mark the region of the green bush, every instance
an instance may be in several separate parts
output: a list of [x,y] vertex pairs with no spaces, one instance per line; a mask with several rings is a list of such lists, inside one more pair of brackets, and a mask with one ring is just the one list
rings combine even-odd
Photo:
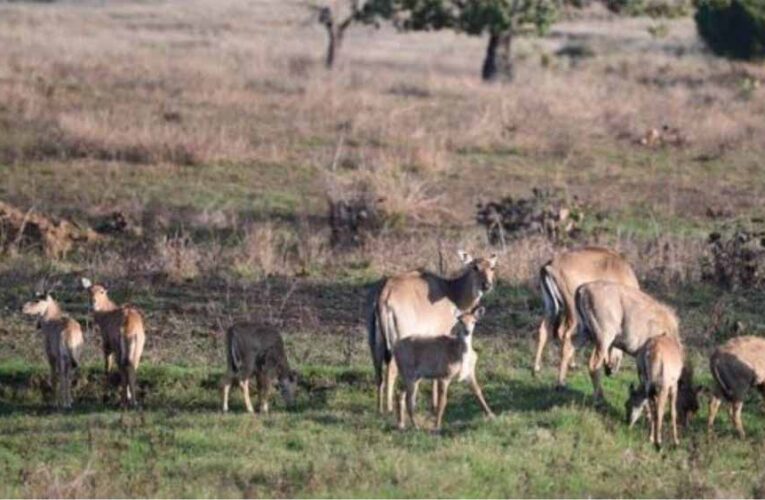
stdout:
[[695,17],[697,28],[700,35],[711,49],[716,54],[738,59],[757,59],[765,57],[765,0],[698,0],[698,7]]
[[690,0],[606,0],[605,3],[608,9],[615,13],[633,16],[647,16],[657,18],[663,17],[668,18],[680,17],[688,14],[690,10]]

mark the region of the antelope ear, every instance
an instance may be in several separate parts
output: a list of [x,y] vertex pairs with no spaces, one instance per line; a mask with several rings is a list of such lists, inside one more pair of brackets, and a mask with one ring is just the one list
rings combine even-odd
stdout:
[[92,284],[91,280],[85,277],[81,278],[81,284],[83,288],[87,290],[88,289],[92,286]]
[[496,254],[492,254],[488,259],[490,266],[492,269],[496,267],[498,261],[498,257]]
[[473,311],[473,316],[474,316],[476,320],[480,320],[484,315],[486,310],[484,306],[479,307]]
[[469,264],[474,260],[472,256],[468,253],[461,249],[460,248],[457,252],[459,257],[462,262],[462,263],[466,265]]

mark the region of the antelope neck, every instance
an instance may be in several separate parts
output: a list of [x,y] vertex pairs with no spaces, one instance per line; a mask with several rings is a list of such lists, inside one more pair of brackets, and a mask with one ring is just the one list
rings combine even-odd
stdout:
[[94,312],[110,312],[119,309],[119,307],[106,297],[105,297],[103,301],[99,301],[98,303],[94,304]]
[[481,297],[481,292],[476,293],[475,287],[471,284],[471,272],[469,268],[460,275],[455,278],[446,280],[447,295],[456,305],[460,311],[467,311],[471,309],[477,304]]
[[62,312],[59,305],[55,301],[51,300],[42,317],[43,320],[48,321],[58,319],[62,316]]

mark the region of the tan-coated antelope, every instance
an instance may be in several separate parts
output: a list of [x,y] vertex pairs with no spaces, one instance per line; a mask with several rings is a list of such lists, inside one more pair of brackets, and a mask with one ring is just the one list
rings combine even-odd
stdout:
[[731,404],[730,412],[731,420],[739,436],[743,439],[745,435],[742,420],[743,403],[747,392],[754,386],[765,399],[765,338],[750,336],[742,336],[733,338],[715,349],[710,358],[710,369],[714,382],[710,402],[708,421],[708,432],[712,432],[715,419],[723,398]]
[[649,439],[657,448],[661,448],[663,419],[668,401],[670,406],[672,438],[675,445],[679,444],[677,427],[678,415],[680,416],[680,421],[687,425],[690,417],[698,408],[697,394],[699,389],[693,386],[692,371],[685,363],[683,346],[677,338],[665,334],[649,339],[638,352],[636,362],[639,379],[639,386],[630,385],[629,395],[625,405],[627,421],[631,429],[637,421],[645,408],[649,406],[648,419],[650,426]]
[[472,347],[472,339],[476,323],[484,313],[484,308],[480,307],[473,311],[461,314],[458,318],[457,335],[422,336],[414,335],[399,340],[393,348],[394,357],[405,385],[405,390],[400,393],[398,417],[398,425],[401,430],[405,428],[404,406],[412,425],[417,428],[414,414],[418,385],[421,379],[434,380],[438,385],[438,395],[435,430],[440,430],[447,401],[448,386],[455,377],[460,381],[467,381],[486,415],[491,418],[495,417],[485,400],[476,378],[475,370],[478,357]]
[[635,288],[607,281],[594,281],[580,286],[575,292],[575,305],[578,316],[579,326],[577,342],[592,341],[594,347],[588,366],[596,400],[604,398],[600,377],[600,368],[606,363],[607,373],[613,370],[613,361],[609,357],[610,347],[615,347],[632,356],[636,356],[649,339],[665,334],[679,339],[679,326],[678,319],[673,309]]
[[254,374],[257,383],[259,412],[267,413],[269,408],[268,399],[274,377],[278,382],[282,396],[288,406],[293,406],[297,387],[297,373],[290,369],[282,338],[278,330],[270,325],[250,323],[237,323],[226,331],[226,346],[227,372],[223,380],[223,411],[228,412],[229,391],[233,381],[237,380],[242,390],[247,411],[252,414],[254,410],[250,397],[249,383]]
[[[375,371],[378,411],[383,412],[387,406],[387,411],[393,411],[393,398],[398,369],[392,355],[393,348],[399,340],[413,335],[428,336],[438,336],[450,331],[456,322],[457,313],[469,311],[475,308],[484,294],[493,289],[497,256],[475,259],[468,253],[459,250],[459,255],[464,267],[453,279],[445,278],[423,270],[412,271],[389,278],[378,284],[371,292],[368,322],[368,338]],[[433,404],[437,403],[437,386],[434,385]]]
[[92,283],[88,278],[81,278],[82,287],[88,290],[94,321],[101,333],[105,372],[104,401],[108,399],[109,383],[109,374],[115,362],[120,375],[120,387],[122,406],[137,406],[137,373],[145,342],[145,333],[143,315],[137,308],[129,305],[118,306],[108,296],[107,289],[102,285]]
[[51,385],[56,396],[56,402],[59,407],[71,408],[73,402],[71,393],[72,373],[78,366],[83,344],[83,334],[80,324],[75,320],[64,313],[58,304],[49,293],[37,294],[35,299],[24,303],[22,310],[23,314],[37,317],[38,327],[44,336],[44,345],[51,372]]
[[[585,283],[601,280],[615,282],[639,290],[639,284],[633,269],[623,256],[606,248],[598,247],[585,247],[559,254],[540,268],[540,278],[545,314],[538,331],[538,339],[534,362],[533,373],[537,374],[541,369],[542,354],[549,337],[553,337],[561,342],[561,354],[558,377],[558,387],[564,387],[568,369],[574,359],[575,349],[572,339],[575,334],[577,323],[577,316],[574,304],[574,295],[578,287]],[[614,349],[611,354],[613,358],[612,366],[618,367],[622,353]]]

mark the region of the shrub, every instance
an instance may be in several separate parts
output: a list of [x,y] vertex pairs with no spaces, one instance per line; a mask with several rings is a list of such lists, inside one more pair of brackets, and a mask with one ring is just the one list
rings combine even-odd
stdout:
[[726,227],[709,235],[708,252],[702,263],[702,275],[703,279],[723,287],[733,289],[759,287],[765,286],[765,232],[760,228],[747,228],[737,226],[730,228]]
[[738,59],[756,59],[765,57],[765,3],[761,0],[699,0],[695,19],[698,32],[713,52],[720,55]]
[[606,0],[606,7],[613,12],[633,16],[640,16],[644,15],[652,17],[680,17],[688,14],[690,8],[690,4],[689,0]]
[[521,238],[535,234],[542,234],[552,242],[559,243],[576,238],[580,232],[579,226],[583,220],[584,214],[576,198],[570,206],[563,197],[556,193],[534,188],[531,197],[514,199],[509,196],[499,201],[478,205],[476,221],[486,229],[490,243],[506,245],[507,240]]

